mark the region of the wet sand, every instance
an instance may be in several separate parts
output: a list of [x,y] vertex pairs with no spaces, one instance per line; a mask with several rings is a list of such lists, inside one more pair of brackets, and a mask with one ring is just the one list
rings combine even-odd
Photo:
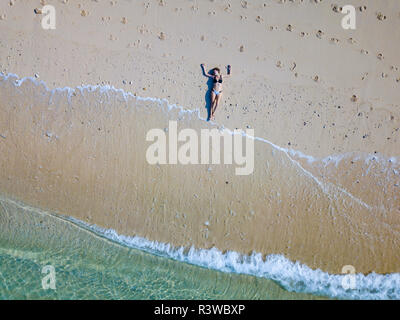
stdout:
[[[227,165],[151,166],[146,162],[145,152],[150,143],[145,141],[146,132],[152,128],[166,128],[169,120],[178,120],[179,127],[199,129],[213,125],[199,119],[197,113],[181,113],[157,102],[143,101],[130,97],[126,100],[117,92],[51,92],[29,80],[16,87],[12,78],[0,81],[0,192],[25,202],[129,235],[137,235],[179,246],[214,247],[246,253],[256,251],[265,254],[277,253],[331,273],[340,273],[344,265],[353,265],[357,272],[399,273],[399,137],[400,131],[398,50],[399,43],[400,5],[395,1],[364,1],[368,9],[357,12],[357,30],[341,29],[341,15],[328,2],[298,1],[215,2],[211,1],[79,1],[45,1],[57,8],[57,30],[43,30],[40,24],[41,16],[34,13],[40,2],[31,0],[29,5],[17,1],[0,3],[0,71],[43,80],[49,89],[87,85],[110,85],[142,97],[164,98],[189,110],[198,110],[201,117],[206,118],[207,79],[201,73],[200,62],[208,67],[232,65],[232,77],[224,82],[224,100],[216,114],[216,123],[229,129],[253,127],[256,136],[268,140],[255,142],[255,170],[251,176],[235,176],[234,167]],[[349,3],[337,0],[339,6]]]

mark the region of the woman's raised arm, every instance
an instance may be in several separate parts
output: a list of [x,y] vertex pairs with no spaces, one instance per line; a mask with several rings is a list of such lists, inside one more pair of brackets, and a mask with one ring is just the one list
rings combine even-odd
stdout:
[[229,65],[227,65],[227,75],[226,73],[225,77],[230,77],[231,75],[231,66]]
[[202,71],[204,76],[211,78],[214,76],[212,75],[211,75],[207,72],[205,70],[205,65],[203,64],[201,64]]

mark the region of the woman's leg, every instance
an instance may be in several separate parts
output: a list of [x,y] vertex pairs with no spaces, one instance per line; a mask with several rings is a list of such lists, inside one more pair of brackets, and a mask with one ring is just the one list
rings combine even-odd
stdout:
[[217,99],[216,100],[217,95],[216,95],[213,90],[211,93],[211,103],[210,110],[209,119],[212,119],[213,115],[213,112],[215,104]]
[[214,117],[214,114],[218,106],[219,102],[222,98],[222,92],[220,92],[219,95],[217,95],[215,99],[214,108],[212,110],[212,117]]

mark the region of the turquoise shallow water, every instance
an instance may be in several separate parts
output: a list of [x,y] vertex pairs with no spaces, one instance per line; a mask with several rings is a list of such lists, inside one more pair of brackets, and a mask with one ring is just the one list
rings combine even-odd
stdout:
[[[0,299],[7,299],[313,299],[318,298],[308,294],[288,292],[271,280],[252,276],[221,272],[200,267],[151,254],[113,242],[69,221],[0,197]],[[48,273],[42,273],[42,268],[47,265],[54,266],[56,290],[42,288],[42,280]]]

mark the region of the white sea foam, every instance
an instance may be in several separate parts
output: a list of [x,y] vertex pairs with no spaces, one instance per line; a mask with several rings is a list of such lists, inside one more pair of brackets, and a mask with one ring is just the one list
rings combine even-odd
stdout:
[[[334,298],[347,299],[400,299],[400,273],[384,274],[371,273],[367,275],[361,274],[338,274],[334,275],[324,272],[319,269],[315,270],[300,262],[293,262],[279,254],[272,254],[263,258],[261,253],[254,252],[250,255],[244,255],[234,251],[223,252],[216,248],[206,249],[175,247],[170,244],[150,240],[136,236],[131,237],[120,235],[113,229],[104,229],[97,226],[88,224],[72,217],[66,219],[84,228],[120,244],[183,262],[219,271],[250,275],[274,280],[290,292],[306,293]],[[348,288],[349,283],[354,283],[353,288]]]

